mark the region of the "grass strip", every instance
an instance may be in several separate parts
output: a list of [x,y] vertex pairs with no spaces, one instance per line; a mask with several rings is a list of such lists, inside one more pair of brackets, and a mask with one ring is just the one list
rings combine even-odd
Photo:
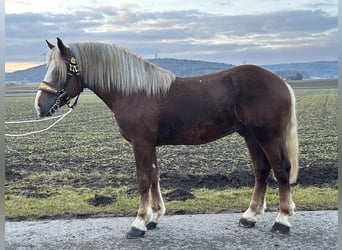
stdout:
[[[127,187],[117,188],[107,188],[96,190],[85,188],[76,189],[68,186],[55,189],[51,189],[47,186],[43,191],[47,194],[45,198],[33,197],[27,197],[23,195],[15,195],[13,194],[5,196],[6,215],[7,220],[20,220],[50,218],[81,217],[95,216],[99,217],[107,215],[116,216],[135,216],[138,208],[139,201],[137,195],[131,195]],[[236,212],[243,212],[248,206],[252,192],[252,188],[243,188],[241,189],[228,189],[224,190],[194,189],[190,192],[196,197],[185,201],[165,201],[167,214],[186,214],[209,213]],[[315,187],[297,187],[293,188],[293,199],[296,204],[298,210],[328,210],[337,209],[337,203],[338,191],[336,187],[325,187],[321,188]],[[274,188],[269,188],[267,192],[267,206],[269,211],[277,211],[279,202],[278,197],[278,189]],[[95,206],[90,203],[96,194],[115,197],[115,202],[104,206]],[[171,190],[167,190],[162,193],[165,194]]]

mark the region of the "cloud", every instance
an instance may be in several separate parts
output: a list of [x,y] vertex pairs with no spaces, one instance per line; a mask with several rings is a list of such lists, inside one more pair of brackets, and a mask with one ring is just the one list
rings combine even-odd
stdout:
[[[272,60],[272,53],[285,60],[292,54],[294,60],[300,60],[300,52],[302,48],[307,60],[317,60],[321,57],[325,60],[329,57],[333,57],[337,47],[337,16],[332,16],[321,10],[305,10],[281,11],[250,15],[216,15],[196,10],[166,11],[143,11],[136,6],[123,4],[118,7],[107,6],[81,10],[68,14],[36,13],[6,14],[6,61],[28,60],[26,61],[41,60],[42,51],[47,50],[44,42],[45,38],[55,41],[56,36],[60,37],[67,43],[79,41],[90,41],[113,42],[121,46],[125,47],[146,58],[152,57],[157,53],[162,57],[168,57],[187,58],[235,63],[242,58],[248,61],[263,63],[262,55],[269,55],[267,60]],[[318,48],[325,53],[320,55]],[[312,50],[311,59],[307,57]]]

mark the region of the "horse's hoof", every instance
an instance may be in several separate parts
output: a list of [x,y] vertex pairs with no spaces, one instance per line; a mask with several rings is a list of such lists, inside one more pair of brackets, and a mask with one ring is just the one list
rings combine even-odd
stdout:
[[146,225],[146,226],[148,230],[151,230],[156,229],[157,225],[157,223],[153,222],[151,222]]
[[239,222],[239,225],[242,227],[247,228],[251,228],[255,226],[256,222],[254,221],[250,221],[244,218],[241,218]]
[[279,223],[277,221],[273,226],[271,232],[274,233],[278,233],[285,234],[289,233],[290,229],[291,228],[287,226]]
[[145,233],[145,231],[140,230],[136,228],[132,227],[130,231],[126,234],[128,235],[126,235],[128,239],[134,239],[143,238]]

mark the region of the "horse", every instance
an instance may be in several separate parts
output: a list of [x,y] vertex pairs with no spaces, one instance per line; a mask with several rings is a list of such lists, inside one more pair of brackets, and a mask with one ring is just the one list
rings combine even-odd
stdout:
[[[39,118],[53,115],[57,109],[65,105],[73,107],[84,88],[92,90],[113,112],[121,134],[132,146],[136,165],[137,189],[141,198],[137,215],[127,233],[127,238],[142,238],[147,230],[155,229],[166,211],[160,188],[159,173],[156,155],[156,147],[164,145],[194,145],[205,144],[236,132],[245,139],[252,162],[255,182],[249,207],[243,214],[239,222],[239,226],[249,228],[255,226],[258,215],[263,214],[266,207],[265,193],[267,188],[267,180],[271,170],[277,181],[279,192],[279,212],[272,227],[271,232],[289,233],[291,226],[288,218],[294,213],[295,205],[292,199],[290,184],[295,183],[298,173],[298,145],[297,126],[294,90],[276,75],[260,67],[253,65],[242,65],[218,72],[194,77],[178,77],[168,70],[158,67],[126,49],[113,44],[90,42],[65,44],[57,37],[57,47],[46,40],[50,49],[45,77],[38,87],[35,102],[35,108]],[[76,98],[75,103],[71,104],[72,98]]]

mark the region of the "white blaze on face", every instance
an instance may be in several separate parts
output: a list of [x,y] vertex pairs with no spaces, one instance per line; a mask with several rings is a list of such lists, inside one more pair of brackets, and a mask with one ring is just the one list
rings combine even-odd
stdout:
[[37,116],[40,117],[41,112],[40,108],[38,104],[39,99],[42,93],[41,89],[40,91],[39,89],[36,95],[35,102],[35,109],[37,113]]
[[[43,82],[50,83],[54,82],[53,81],[53,64],[50,64],[47,69],[46,73],[44,77]],[[39,89],[36,95],[35,102],[35,109],[37,113],[37,116],[40,117],[41,111],[41,110],[38,104],[39,99],[42,94],[42,91],[40,90]]]

